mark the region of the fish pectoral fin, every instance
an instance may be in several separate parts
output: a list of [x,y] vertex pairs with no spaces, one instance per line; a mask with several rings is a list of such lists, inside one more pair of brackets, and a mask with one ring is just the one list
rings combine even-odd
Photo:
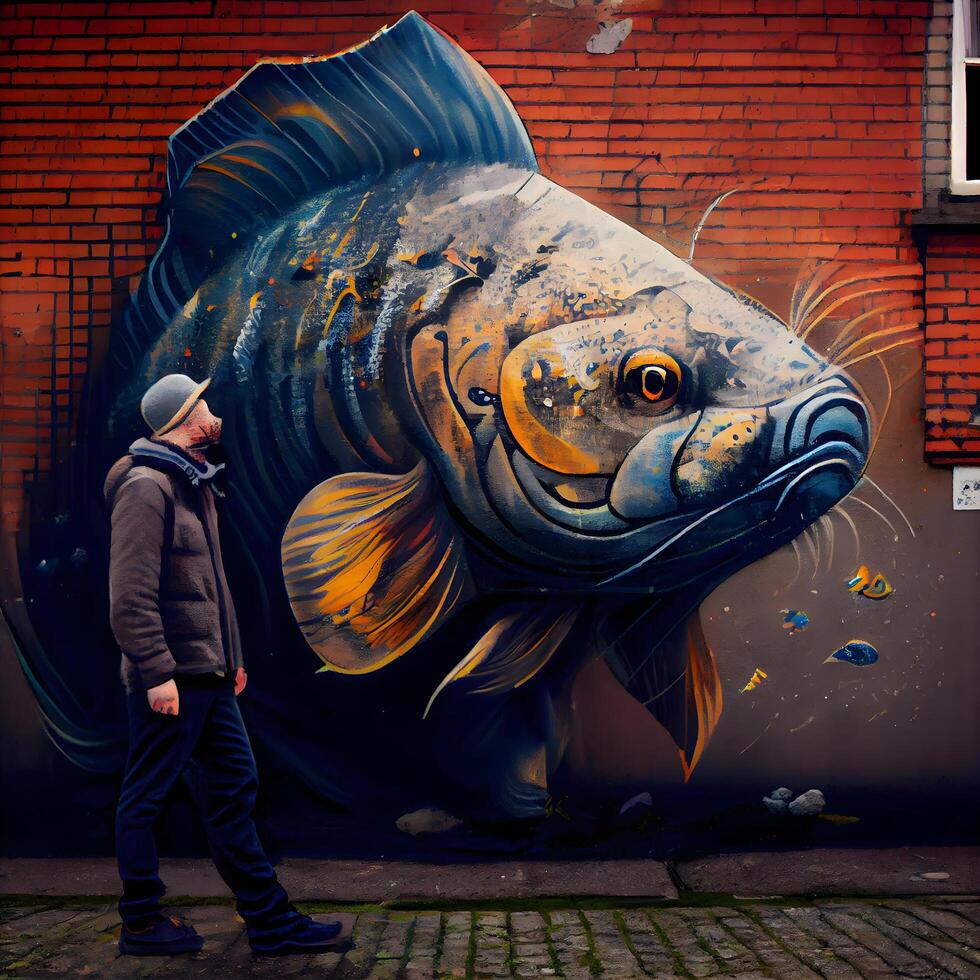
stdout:
[[425,461],[405,475],[349,473],[331,477],[310,491],[298,505],[286,527],[281,546],[282,568],[290,606],[305,639],[329,669],[344,673],[364,673],[378,669],[408,651],[432,632],[471,589],[463,548]]
[[579,613],[573,605],[561,602],[530,602],[513,605],[502,611],[467,654],[446,675],[432,694],[423,714],[425,718],[438,696],[451,685],[468,678],[467,688],[471,693],[498,694],[520,687],[543,669],[568,635]]

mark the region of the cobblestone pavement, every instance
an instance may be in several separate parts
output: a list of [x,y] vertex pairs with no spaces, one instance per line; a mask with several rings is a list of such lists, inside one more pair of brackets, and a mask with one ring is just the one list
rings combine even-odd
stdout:
[[178,909],[206,938],[205,950],[191,957],[138,959],[117,956],[118,919],[112,905],[14,904],[0,905],[0,977],[286,977],[295,976],[405,980],[420,978],[566,977],[575,980],[595,978],[736,976],[741,978],[980,977],[980,896],[882,900],[821,900],[810,903],[735,901],[712,905],[509,911],[357,911],[336,913],[353,932],[354,947],[347,951],[268,959],[253,958],[236,915],[228,905],[193,905]]

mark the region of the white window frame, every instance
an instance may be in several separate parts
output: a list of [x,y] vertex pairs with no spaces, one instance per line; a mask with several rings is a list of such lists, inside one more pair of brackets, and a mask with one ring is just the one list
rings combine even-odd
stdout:
[[953,0],[953,21],[951,66],[952,76],[951,111],[951,157],[950,192],[957,195],[980,195],[980,179],[966,180],[966,64],[980,65],[980,57],[965,58],[966,45],[965,32],[967,27],[966,6],[972,0]]

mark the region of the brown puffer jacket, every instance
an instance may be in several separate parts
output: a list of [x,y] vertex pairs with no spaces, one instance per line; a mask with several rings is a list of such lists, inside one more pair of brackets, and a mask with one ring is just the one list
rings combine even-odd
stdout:
[[206,477],[214,473],[213,466],[203,472],[187,457],[162,444],[141,439],[110,470],[105,483],[105,497],[111,512],[110,589],[110,617],[112,629],[122,652],[121,677],[127,692],[155,687],[177,674],[230,673],[242,664],[241,646],[234,606],[223,570],[213,490]]

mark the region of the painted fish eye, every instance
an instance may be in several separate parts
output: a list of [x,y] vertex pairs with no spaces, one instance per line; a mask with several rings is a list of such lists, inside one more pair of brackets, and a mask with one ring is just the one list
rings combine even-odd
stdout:
[[478,387],[471,387],[468,392],[468,399],[474,404],[485,407],[494,404],[496,397],[485,389]]
[[674,359],[665,353],[654,351],[640,351],[631,355],[624,364],[622,374],[622,387],[624,395],[634,400],[642,399],[665,409],[675,402],[680,389],[682,377],[681,368]]

